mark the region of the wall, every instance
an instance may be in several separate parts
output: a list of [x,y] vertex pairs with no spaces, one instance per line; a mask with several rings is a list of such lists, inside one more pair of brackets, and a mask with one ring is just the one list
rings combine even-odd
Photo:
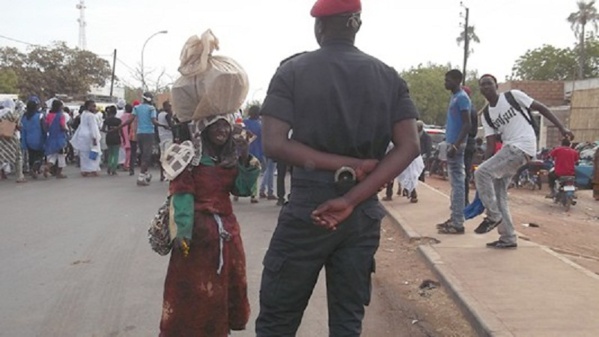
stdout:
[[514,89],[521,90],[536,100],[548,106],[564,106],[567,102],[564,93],[564,81],[507,81],[509,82],[499,84],[499,91],[501,92]]

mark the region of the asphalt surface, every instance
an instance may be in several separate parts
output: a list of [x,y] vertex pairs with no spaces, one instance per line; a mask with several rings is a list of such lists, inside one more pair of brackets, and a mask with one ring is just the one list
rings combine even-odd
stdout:
[[[149,187],[136,187],[134,178],[122,173],[117,177],[81,178],[74,166],[66,169],[69,179],[59,180],[52,178],[15,185],[14,176],[8,181],[0,181],[0,292],[0,336],[13,337],[45,336],[76,337],[123,336],[157,336],[161,312],[163,283],[169,257],[162,257],[151,251],[146,235],[149,222],[165,198],[167,184],[154,180]],[[235,212],[240,222],[247,256],[249,292],[252,310],[252,315],[246,331],[235,333],[231,336],[254,336],[254,322],[258,309],[258,291],[262,267],[261,262],[274,229],[279,208],[270,200],[253,205],[247,199],[242,199],[235,204]],[[325,288],[321,277],[306,311],[298,336],[328,336]],[[380,337],[401,335],[394,326],[398,323],[385,313],[389,306],[377,291],[375,282],[373,301],[368,309],[363,335]]]

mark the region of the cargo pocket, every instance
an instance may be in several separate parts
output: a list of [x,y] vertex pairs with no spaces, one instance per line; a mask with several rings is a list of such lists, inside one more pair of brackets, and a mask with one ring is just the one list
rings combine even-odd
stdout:
[[369,269],[370,271],[367,277],[368,286],[367,287],[364,294],[363,295],[364,305],[368,306],[369,305],[371,300],[372,286],[372,275],[375,273],[376,269],[376,262],[374,256],[371,261],[371,265]]
[[263,266],[264,268],[262,276],[260,292],[261,301],[271,304],[275,304],[275,302],[280,297],[278,296],[281,279],[281,272],[287,258],[267,252],[263,260]]

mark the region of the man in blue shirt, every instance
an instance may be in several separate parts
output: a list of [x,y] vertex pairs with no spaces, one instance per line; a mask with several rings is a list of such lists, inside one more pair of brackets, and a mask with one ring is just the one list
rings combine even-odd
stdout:
[[151,180],[151,175],[147,172],[150,165],[153,145],[155,136],[155,131],[154,126],[161,127],[169,127],[160,125],[157,121],[157,113],[155,107],[152,105],[153,95],[147,91],[143,96],[143,103],[135,107],[131,117],[128,121],[121,125],[121,129],[137,120],[137,131],[136,129],[138,149],[141,149],[141,171],[137,181],[137,185],[142,186],[148,186]]
[[451,215],[449,220],[437,226],[439,234],[464,234],[464,217],[463,210],[465,206],[465,189],[464,182],[465,178],[464,155],[466,144],[466,140],[471,127],[471,120],[470,116],[471,102],[466,92],[462,90],[461,84],[463,76],[459,70],[453,69],[446,73],[445,78],[445,88],[453,93],[449,105],[447,114],[446,133],[446,141],[448,145],[447,160],[451,189]]

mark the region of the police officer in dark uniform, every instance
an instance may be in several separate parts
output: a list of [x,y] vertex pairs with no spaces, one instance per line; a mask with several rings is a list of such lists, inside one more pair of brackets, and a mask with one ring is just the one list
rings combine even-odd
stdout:
[[[293,166],[290,201],[281,210],[277,226],[264,259],[260,295],[260,312],[256,322],[256,334],[260,337],[283,337],[295,335],[321,269],[325,266],[326,274],[330,336],[360,336],[364,307],[370,302],[371,274],[375,270],[374,255],[379,245],[381,220],[384,212],[376,196],[379,188],[402,172],[420,153],[416,124],[417,112],[409,96],[407,85],[394,70],[377,59],[362,52],[354,46],[354,39],[361,25],[359,0],[318,0],[310,12],[315,19],[315,33],[320,49],[291,58],[280,66],[272,80],[262,107],[264,147],[266,155]],[[395,147],[385,155],[390,140]],[[290,128],[294,132],[289,140],[288,135]]]

